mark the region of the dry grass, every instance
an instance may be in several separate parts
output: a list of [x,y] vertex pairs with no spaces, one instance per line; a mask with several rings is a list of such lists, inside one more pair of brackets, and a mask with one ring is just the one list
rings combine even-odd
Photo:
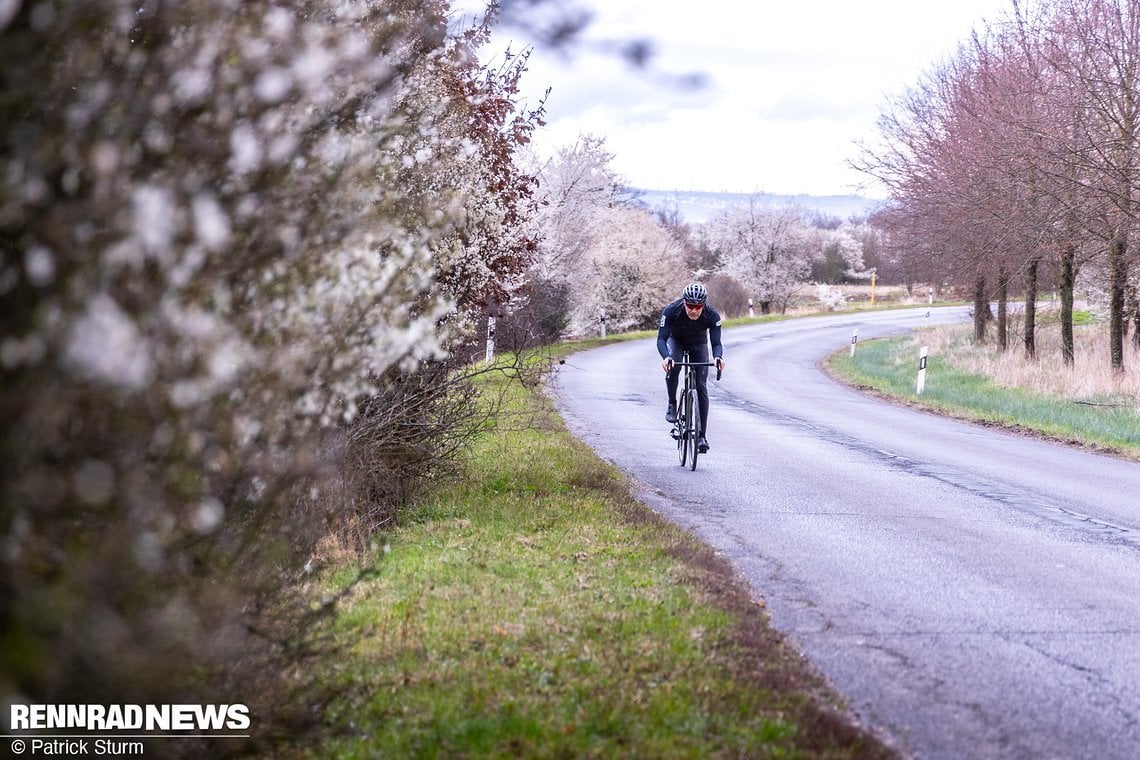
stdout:
[[1074,338],[1074,364],[1070,367],[1063,362],[1059,327],[1052,323],[1037,332],[1037,358],[1027,358],[1020,339],[1020,320],[1013,326],[1008,351],[999,352],[991,329],[988,343],[975,345],[971,326],[953,326],[934,328],[924,334],[922,339],[932,354],[943,356],[957,369],[986,376],[998,386],[1027,389],[1051,396],[1077,401],[1094,401],[1140,406],[1140,352],[1129,341],[1125,347],[1124,373],[1111,368],[1107,325],[1097,324],[1076,328]]
[[[1058,325],[1045,321],[1038,335],[1036,361],[1027,360],[1020,341],[1012,341],[1006,352],[997,351],[991,327],[988,343],[975,345],[971,325],[940,327],[905,336],[866,342],[853,358],[845,351],[836,352],[826,366],[843,380],[900,402],[959,418],[997,426],[1140,462],[1140,353],[1131,344],[1127,345],[1123,372],[1113,372],[1109,359],[1107,327],[1096,324],[1076,329],[1076,362],[1071,367],[1062,363]],[[925,389],[921,396],[916,395],[914,361],[922,344],[930,349]]]

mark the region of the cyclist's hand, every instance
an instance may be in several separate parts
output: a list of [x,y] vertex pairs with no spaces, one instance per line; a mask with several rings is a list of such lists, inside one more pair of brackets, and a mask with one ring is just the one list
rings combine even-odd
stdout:
[[669,373],[673,367],[673,360],[671,357],[667,357],[662,361],[662,366],[665,373]]
[[717,357],[715,360],[715,364],[718,372],[722,372],[724,368],[725,364],[723,358]]

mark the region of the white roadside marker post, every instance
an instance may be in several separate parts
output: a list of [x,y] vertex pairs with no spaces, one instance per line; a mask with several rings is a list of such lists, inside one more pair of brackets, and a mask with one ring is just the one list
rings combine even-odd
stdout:
[[851,340],[850,351],[850,355],[852,358],[855,354],[856,346],[858,339],[858,328],[854,328],[853,333]]
[[922,346],[920,351],[918,368],[917,389],[917,393],[920,395],[924,392],[928,351],[928,346]]
[[495,348],[494,335],[495,337],[495,317],[489,314],[487,328],[486,351],[485,364],[492,364],[494,360]]
[[600,315],[600,328],[601,338],[605,340],[607,336],[606,327],[606,315],[603,310]]

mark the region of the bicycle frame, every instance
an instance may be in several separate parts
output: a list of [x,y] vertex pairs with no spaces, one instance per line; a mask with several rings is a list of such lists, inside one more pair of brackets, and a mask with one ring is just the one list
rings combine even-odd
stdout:
[[[677,443],[679,460],[682,467],[688,465],[691,470],[695,470],[699,452],[700,420],[699,402],[697,392],[696,367],[703,366],[715,366],[715,362],[691,362],[687,351],[682,354],[681,362],[674,362],[674,366],[683,367],[683,383],[676,408],[676,417],[671,434]],[[720,379],[719,369],[716,379]]]

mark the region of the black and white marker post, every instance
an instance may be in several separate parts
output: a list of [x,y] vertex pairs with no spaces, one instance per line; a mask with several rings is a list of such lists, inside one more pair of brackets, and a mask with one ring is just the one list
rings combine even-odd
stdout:
[[600,315],[600,330],[601,338],[604,339],[607,337],[606,322],[606,315],[603,310]]
[[485,360],[486,364],[490,364],[494,363],[495,347],[494,339],[495,335],[495,317],[492,315],[488,315],[486,346],[486,353]]
[[922,346],[919,355],[917,386],[917,392],[920,396],[923,393],[925,385],[926,371],[928,352],[928,346]]
[[858,341],[858,328],[854,328],[851,340],[850,351],[850,356],[852,357],[855,355],[856,345]]

